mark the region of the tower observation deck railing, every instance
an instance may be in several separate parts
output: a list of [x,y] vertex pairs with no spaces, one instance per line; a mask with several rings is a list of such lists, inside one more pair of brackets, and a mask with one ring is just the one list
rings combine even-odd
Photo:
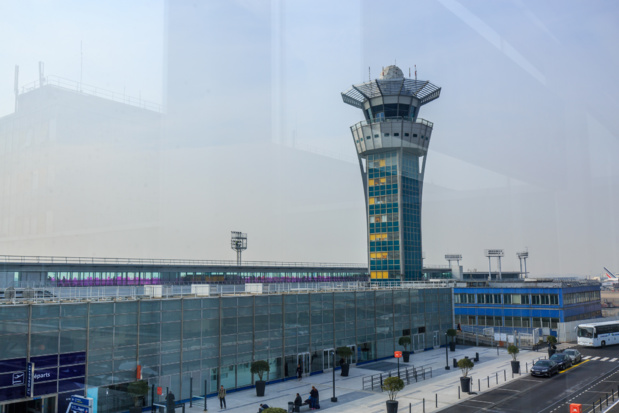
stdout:
[[424,119],[418,118],[414,120],[410,118],[406,117],[391,117],[387,118],[381,118],[375,119],[371,121],[363,121],[359,122],[352,127],[355,128],[379,123],[392,122],[411,121],[414,123],[425,125],[433,129],[433,122],[428,121]]

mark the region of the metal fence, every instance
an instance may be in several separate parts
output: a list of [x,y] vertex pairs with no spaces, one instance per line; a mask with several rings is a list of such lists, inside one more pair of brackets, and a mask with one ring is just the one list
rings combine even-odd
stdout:
[[415,383],[421,380],[425,380],[432,377],[432,367],[424,366],[417,367],[413,366],[414,367],[404,367],[399,369],[377,374],[362,378],[362,390],[378,391],[383,392],[383,380],[389,377],[399,377],[407,384]]

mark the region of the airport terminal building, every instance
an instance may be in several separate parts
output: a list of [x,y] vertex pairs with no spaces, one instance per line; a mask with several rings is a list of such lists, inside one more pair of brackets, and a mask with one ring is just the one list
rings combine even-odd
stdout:
[[463,329],[471,331],[491,328],[496,331],[517,331],[528,332],[536,328],[545,328],[556,331],[560,323],[601,317],[600,283],[593,281],[570,279],[527,279],[525,280],[473,281],[463,283],[454,289],[454,306],[455,322],[461,324]]
[[[255,381],[249,370],[252,360],[267,360],[270,366],[267,381],[272,382],[296,377],[296,365],[300,362],[306,375],[327,371],[333,368],[336,347],[347,346],[354,350],[351,362],[356,363],[393,356],[393,350],[403,350],[397,343],[400,336],[411,335],[413,350],[418,351],[445,345],[445,331],[453,326],[452,289],[427,283],[389,288],[343,281],[335,283],[263,283],[161,286],[157,285],[122,287],[131,294],[118,296],[119,287],[106,286],[45,288],[6,290],[0,304],[0,413],[22,412],[32,407],[47,412],[65,411],[71,395],[86,395],[94,399],[99,412],[128,411],[133,405],[150,406],[152,402],[151,386],[169,389],[178,400],[204,394],[205,381],[211,395],[221,383],[229,390],[251,387]],[[154,402],[162,402],[165,392],[160,396],[154,395]],[[144,380],[148,385],[138,386]],[[30,378],[32,386],[25,384]]]

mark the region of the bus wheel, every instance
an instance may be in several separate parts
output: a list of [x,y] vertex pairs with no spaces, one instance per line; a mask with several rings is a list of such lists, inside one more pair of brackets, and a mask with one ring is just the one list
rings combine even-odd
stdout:
[[606,342],[604,341],[601,342],[601,347],[605,347],[606,346]]

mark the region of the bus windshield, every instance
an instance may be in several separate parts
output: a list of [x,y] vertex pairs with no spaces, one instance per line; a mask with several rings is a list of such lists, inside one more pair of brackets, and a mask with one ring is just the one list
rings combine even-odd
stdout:
[[593,338],[593,328],[591,327],[579,327],[578,330],[578,337],[589,338]]

